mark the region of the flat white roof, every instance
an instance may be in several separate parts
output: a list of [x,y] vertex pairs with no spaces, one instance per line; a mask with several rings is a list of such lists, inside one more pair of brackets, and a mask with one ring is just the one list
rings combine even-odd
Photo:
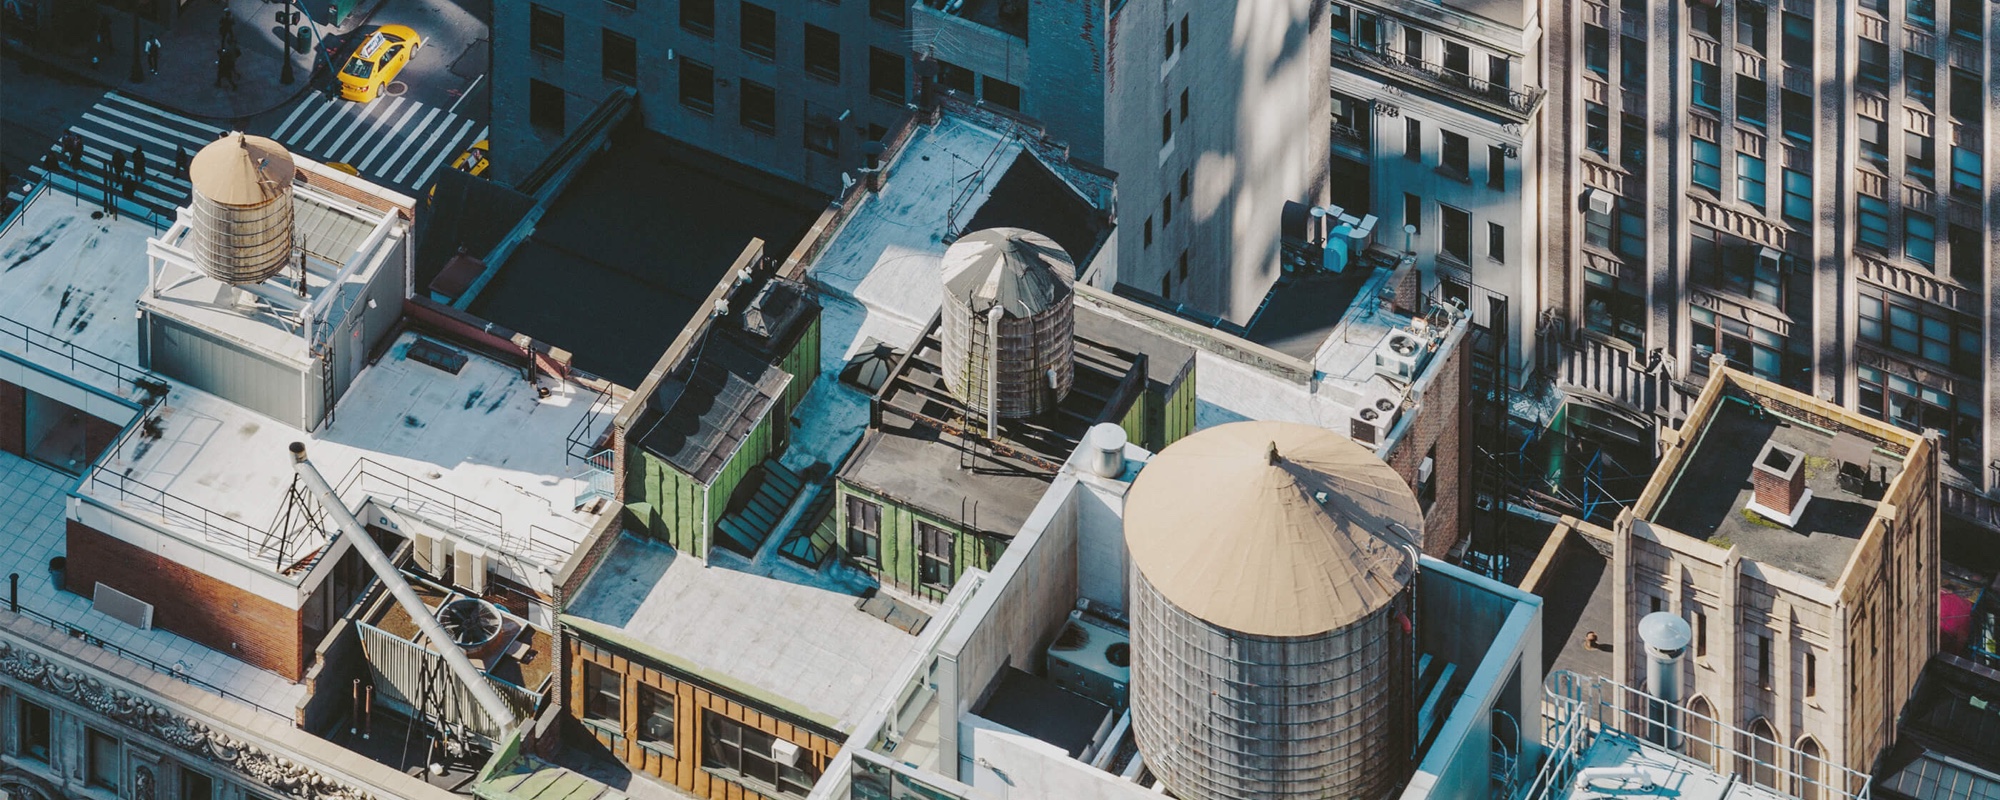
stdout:
[[[258,554],[258,545],[212,535],[200,519],[159,513],[163,495],[258,530],[270,529],[284,505],[293,474],[287,445],[305,441],[309,458],[354,508],[364,493],[375,501],[422,518],[551,570],[560,565],[583,539],[595,517],[572,510],[586,483],[577,477],[586,466],[566,456],[571,433],[593,442],[611,422],[613,400],[593,389],[540,377],[538,383],[551,391],[547,398],[515,368],[471,353],[457,375],[406,357],[419,335],[405,331],[375,365],[366,368],[341,399],[332,424],[310,434],[207,393],[176,384],[158,408],[161,436],[131,435],[103,458],[79,488],[80,494],[209,548],[275,569],[274,559]],[[495,518],[508,541],[492,541]]]
[[147,283],[144,254],[153,226],[124,218],[91,218],[95,205],[48,187],[20,209],[13,225],[0,235],[0,351],[118,397],[133,398],[135,388],[115,376],[123,369],[137,375],[137,326],[134,316],[135,302]]
[[873,582],[837,563],[812,572],[781,558],[769,547],[754,561],[718,551],[705,563],[665,545],[627,533],[620,539],[570,606],[567,613],[681,661],[716,680],[732,680],[792,707],[814,713],[840,730],[848,730],[872,708],[900,665],[918,652],[919,638],[856,608],[859,593]]
[[1614,779],[1572,780],[1568,786],[1554,788],[1549,794],[1549,800],[1606,800],[1636,796],[1673,797],[1677,800],[1780,800],[1789,796],[1751,785],[1731,775],[1720,774],[1705,765],[1615,731],[1606,730],[1597,734],[1594,742],[1578,759],[1578,769],[1611,768],[1636,770],[1645,774],[1644,783],[1653,788],[1641,791],[1638,781],[1622,782]]

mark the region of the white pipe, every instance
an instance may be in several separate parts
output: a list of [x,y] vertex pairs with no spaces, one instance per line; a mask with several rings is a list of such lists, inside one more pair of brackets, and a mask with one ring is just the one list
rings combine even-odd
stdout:
[[1000,321],[1004,313],[1003,307],[997,303],[988,314],[988,327],[990,354],[988,369],[989,386],[987,420],[987,440],[992,441],[997,440],[998,394],[998,373],[1000,369],[998,332]]
[[433,612],[425,605],[357,519],[352,514],[317,469],[306,459],[304,443],[295,441],[289,447],[296,472],[317,495],[354,548],[375,572],[396,600],[413,619],[424,636],[443,657],[447,665],[472,693],[473,697],[504,734],[517,721],[513,711],[468,659],[434,617]]

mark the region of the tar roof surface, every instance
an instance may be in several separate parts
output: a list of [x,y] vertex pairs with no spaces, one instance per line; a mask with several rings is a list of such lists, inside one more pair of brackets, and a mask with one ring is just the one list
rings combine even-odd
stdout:
[[[1751,410],[1743,402],[1720,401],[1649,521],[1704,541],[1737,547],[1742,556],[1756,562],[1784,568],[1829,584],[1838,579],[1879,503],[1844,490],[1838,485],[1838,465],[1831,458],[1834,436]],[[1769,441],[1804,453],[1806,482],[1813,495],[1796,527],[1786,529],[1766,520],[1751,521],[1744,511],[1752,497],[1751,476],[1755,460]],[[1871,470],[1887,468],[1890,482],[1901,472],[1901,460],[1874,452]]]
[[767,253],[780,258],[790,251],[825,206],[826,197],[644,131],[635,124],[621,128],[609,149],[595,156],[538,222],[533,236],[519,247],[469,308],[473,314],[574,352],[577,367],[625,386],[638,386],[752,237],[764,239]]
[[836,564],[810,572],[768,552],[754,563],[719,551],[706,564],[667,545],[628,534],[621,537],[568,609],[568,615],[608,627],[619,635],[685,662],[707,674],[736,680],[848,729],[871,708],[899,665],[916,651],[918,638],[856,608],[857,596],[868,580]]
[[900,418],[885,416],[882,428],[864,434],[862,444],[846,462],[840,474],[842,480],[925,511],[943,520],[962,520],[975,529],[1004,536],[1015,536],[1047,490],[1052,477],[1033,465],[980,448],[967,469],[961,455],[967,450],[957,439]]

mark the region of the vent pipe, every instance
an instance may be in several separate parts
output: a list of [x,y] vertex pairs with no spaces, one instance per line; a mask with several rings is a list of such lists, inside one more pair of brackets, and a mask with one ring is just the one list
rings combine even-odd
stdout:
[[1647,659],[1647,691],[1656,699],[1650,700],[1647,717],[1651,724],[1648,738],[1656,743],[1669,748],[1681,747],[1679,711],[1681,699],[1682,660],[1692,639],[1692,631],[1686,620],[1670,612],[1661,611],[1649,614],[1640,620],[1638,629]]
[[1128,438],[1123,428],[1115,423],[1106,422],[1094,425],[1088,432],[1087,440],[1091,449],[1090,471],[1099,477],[1115,479],[1123,475],[1125,462],[1124,451]]
[[503,732],[513,728],[517,720],[512,709],[470,661],[421,600],[360,522],[354,517],[314,465],[307,460],[303,442],[294,442],[289,447],[296,472],[319,498],[341,530],[353,543],[354,548],[381,579],[394,598],[417,625],[426,639],[441,655],[450,669],[467,687],[478,704]]

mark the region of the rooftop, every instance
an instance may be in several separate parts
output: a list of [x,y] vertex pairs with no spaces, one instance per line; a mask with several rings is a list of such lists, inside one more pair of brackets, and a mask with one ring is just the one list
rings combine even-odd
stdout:
[[[1648,521],[1722,547],[1736,546],[1746,559],[1781,567],[1829,584],[1838,579],[1877,508],[1881,493],[1844,480],[1841,472],[1859,469],[1848,465],[1865,458],[1869,474],[1888,476],[1877,481],[1885,486],[1902,471],[1902,459],[1864,441],[1858,449],[1845,444],[1855,434],[1840,434],[1842,452],[1836,452],[1836,435],[1801,421],[1786,419],[1749,399],[1727,395],[1692,435],[1698,437]],[[1751,482],[1754,464],[1769,442],[1803,453],[1805,485],[1812,495],[1795,527],[1787,528],[1745,507],[1754,499]]]
[[[159,421],[159,435],[133,434],[110,450],[77,491],[88,499],[150,521],[153,526],[262,570],[284,572],[262,551],[265,526],[275,526],[293,475],[286,445],[302,440],[315,464],[353,505],[363,493],[386,505],[439,522],[501,554],[519,555],[530,567],[558,568],[585,536],[595,516],[572,510],[586,483],[571,476],[584,469],[567,455],[569,438],[594,441],[610,423],[612,398],[575,383],[525,380],[520,369],[404,331],[341,397],[336,422],[310,434],[202,391],[176,385],[150,414]],[[457,374],[411,358],[410,350],[421,340],[466,357]]]
[[[1787,800],[1788,795],[1754,786],[1730,774],[1718,773],[1706,765],[1618,731],[1611,730],[1598,734],[1592,745],[1576,759],[1576,766],[1581,769],[1629,769],[1645,774],[1644,782],[1613,779],[1576,780],[1550,793],[1549,800],[1607,800],[1637,796],[1670,796],[1680,800]],[[1655,787],[1650,790],[1637,789],[1641,785]]]
[[782,707],[800,710],[811,719],[840,730],[849,729],[879,696],[896,667],[916,652],[919,638],[856,607],[869,580],[835,563],[811,572],[767,550],[756,560],[745,560],[732,553],[713,552],[708,563],[628,533],[620,539],[567,610],[564,621],[613,643],[626,643],[676,666]]
[[[1612,619],[1615,583],[1608,559],[1588,543],[1582,534],[1571,529],[1560,546],[1538,592],[1546,598],[1543,646],[1543,664],[1548,671],[1563,670],[1579,674],[1611,677],[1616,667]],[[1586,637],[1594,631],[1600,640],[1595,648],[1586,646]]]
[[594,156],[536,224],[532,236],[516,250],[468,308],[473,314],[574,352],[577,367],[623,386],[638,386],[752,237],[765,240],[768,253],[789,253],[824,206],[826,197],[644,130],[635,118],[614,132],[610,148]]
[[1885,754],[1877,773],[1878,795],[1896,800],[1942,798],[1958,800],[2000,800],[2000,672],[1952,655],[1935,656],[1926,666],[1901,714],[1896,744]]

